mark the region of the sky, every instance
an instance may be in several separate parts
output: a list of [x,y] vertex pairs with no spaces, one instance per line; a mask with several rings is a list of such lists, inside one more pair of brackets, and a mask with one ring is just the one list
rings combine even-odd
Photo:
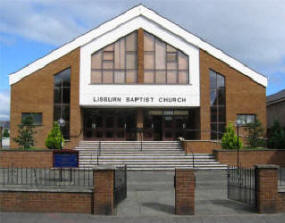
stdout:
[[10,107],[10,91],[8,74],[12,73],[18,70],[55,49],[129,9],[141,3],[164,17],[177,24],[240,61],[256,71],[263,74],[269,78],[269,83],[267,89],[267,95],[273,94],[285,88],[285,0],[279,0],[160,0],[33,0],[0,0],[0,120],[8,120]]

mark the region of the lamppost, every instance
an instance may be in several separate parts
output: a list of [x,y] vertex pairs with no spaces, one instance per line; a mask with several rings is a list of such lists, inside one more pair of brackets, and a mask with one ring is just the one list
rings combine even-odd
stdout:
[[242,124],[240,119],[237,119],[236,121],[237,135],[238,142],[237,153],[237,167],[240,167],[240,153],[239,155],[240,150],[239,139],[239,129],[241,125]]

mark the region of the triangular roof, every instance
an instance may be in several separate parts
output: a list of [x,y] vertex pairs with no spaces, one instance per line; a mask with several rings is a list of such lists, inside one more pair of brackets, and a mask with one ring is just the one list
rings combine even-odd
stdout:
[[285,89],[282,90],[274,94],[267,96],[267,102],[268,106],[270,104],[274,104],[285,100]]
[[14,73],[10,74],[9,79],[10,85],[16,83],[25,77],[42,68],[51,62],[67,54],[73,50],[84,45],[106,33],[135,18],[141,16],[157,24],[170,32],[175,33],[175,35],[194,46],[203,50],[207,52],[211,55],[224,62],[233,68],[239,71],[265,87],[267,86],[267,78],[261,74],[251,69],[245,65],[206,42],[182,28],[176,24],[168,20],[142,5],[138,5],[111,20],[86,33],[78,37],[46,55]]

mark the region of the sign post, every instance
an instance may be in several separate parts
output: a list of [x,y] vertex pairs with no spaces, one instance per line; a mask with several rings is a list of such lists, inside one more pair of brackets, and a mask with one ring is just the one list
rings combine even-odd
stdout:
[[2,131],[3,127],[1,125],[0,127],[0,149],[2,149]]

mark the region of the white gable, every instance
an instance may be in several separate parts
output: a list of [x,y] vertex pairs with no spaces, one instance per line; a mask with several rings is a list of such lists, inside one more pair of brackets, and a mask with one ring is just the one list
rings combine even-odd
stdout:
[[[53,51],[47,55],[30,64],[22,69],[14,73],[10,74],[9,79],[10,85],[16,83],[25,77],[38,70],[42,68],[51,62],[67,54],[76,48],[81,47],[99,38],[103,35],[117,29],[127,23],[139,17],[144,18],[144,20],[149,20],[152,24],[156,24],[164,30],[174,34],[182,40],[196,47],[206,51],[211,55],[224,62],[233,68],[239,71],[245,75],[249,77],[258,83],[266,87],[267,85],[267,78],[251,69],[246,66],[238,61],[229,56],[220,50],[205,42],[196,36],[186,31],[177,25],[164,18],[160,16],[154,12],[141,5],[136,7],[111,20],[81,36]],[[148,27],[140,27],[149,31]],[[161,35],[156,35],[163,39],[164,37]],[[181,47],[175,47],[181,49]]]

